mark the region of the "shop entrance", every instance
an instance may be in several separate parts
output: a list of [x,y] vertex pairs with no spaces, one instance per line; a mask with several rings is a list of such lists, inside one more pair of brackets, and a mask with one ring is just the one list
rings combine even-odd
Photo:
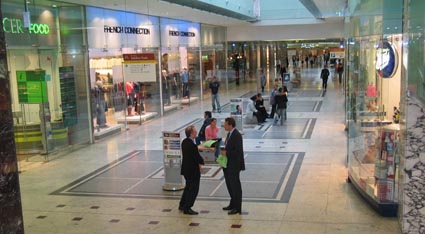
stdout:
[[[10,76],[10,86],[12,102],[13,119],[15,132],[16,149],[19,160],[46,160],[48,154],[60,147],[68,145],[68,129],[64,124],[62,113],[62,108],[59,73],[58,56],[57,49],[24,48],[22,49],[14,49],[8,50],[8,56]],[[70,97],[74,94],[69,93]]]

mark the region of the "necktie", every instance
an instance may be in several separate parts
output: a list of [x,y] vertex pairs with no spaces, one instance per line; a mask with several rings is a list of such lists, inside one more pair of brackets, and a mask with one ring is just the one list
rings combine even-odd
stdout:
[[230,136],[230,131],[229,131],[226,138],[225,144],[227,144],[228,141]]

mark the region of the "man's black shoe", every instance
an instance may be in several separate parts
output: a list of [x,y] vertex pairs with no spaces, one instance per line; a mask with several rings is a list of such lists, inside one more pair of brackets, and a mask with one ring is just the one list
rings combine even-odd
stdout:
[[230,205],[228,206],[221,208],[224,210],[233,210],[233,209]]
[[182,207],[177,208],[180,210],[178,211],[184,211],[184,208]]
[[189,209],[183,211],[184,214],[193,215],[198,215],[198,212],[194,211],[193,210],[189,208]]
[[228,212],[228,215],[241,214],[241,211],[236,209],[232,209],[232,210]]

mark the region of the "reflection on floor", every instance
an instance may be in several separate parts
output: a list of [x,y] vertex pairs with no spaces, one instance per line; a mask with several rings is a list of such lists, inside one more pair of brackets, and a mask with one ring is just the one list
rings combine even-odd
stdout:
[[194,97],[180,99],[176,99],[172,100],[172,104],[192,104],[198,101],[199,99],[199,97],[198,97],[192,96]]
[[94,133],[95,140],[98,140],[106,137],[120,132],[124,125],[122,124],[118,124],[114,125],[106,125],[106,126],[102,128],[98,126]]
[[145,112],[140,115],[136,115],[123,117],[117,118],[117,122],[121,124],[125,124],[127,121],[127,124],[140,124],[145,121],[155,118],[158,114],[157,112]]

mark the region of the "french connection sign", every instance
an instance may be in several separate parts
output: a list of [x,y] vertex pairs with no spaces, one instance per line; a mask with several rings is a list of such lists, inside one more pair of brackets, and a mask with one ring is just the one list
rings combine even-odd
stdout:
[[5,33],[16,34],[22,34],[26,33],[42,35],[48,35],[50,32],[50,28],[48,24],[31,23],[29,28],[28,29],[24,27],[23,28],[23,23],[21,19],[9,18],[6,17],[2,19],[3,25],[3,29]]

